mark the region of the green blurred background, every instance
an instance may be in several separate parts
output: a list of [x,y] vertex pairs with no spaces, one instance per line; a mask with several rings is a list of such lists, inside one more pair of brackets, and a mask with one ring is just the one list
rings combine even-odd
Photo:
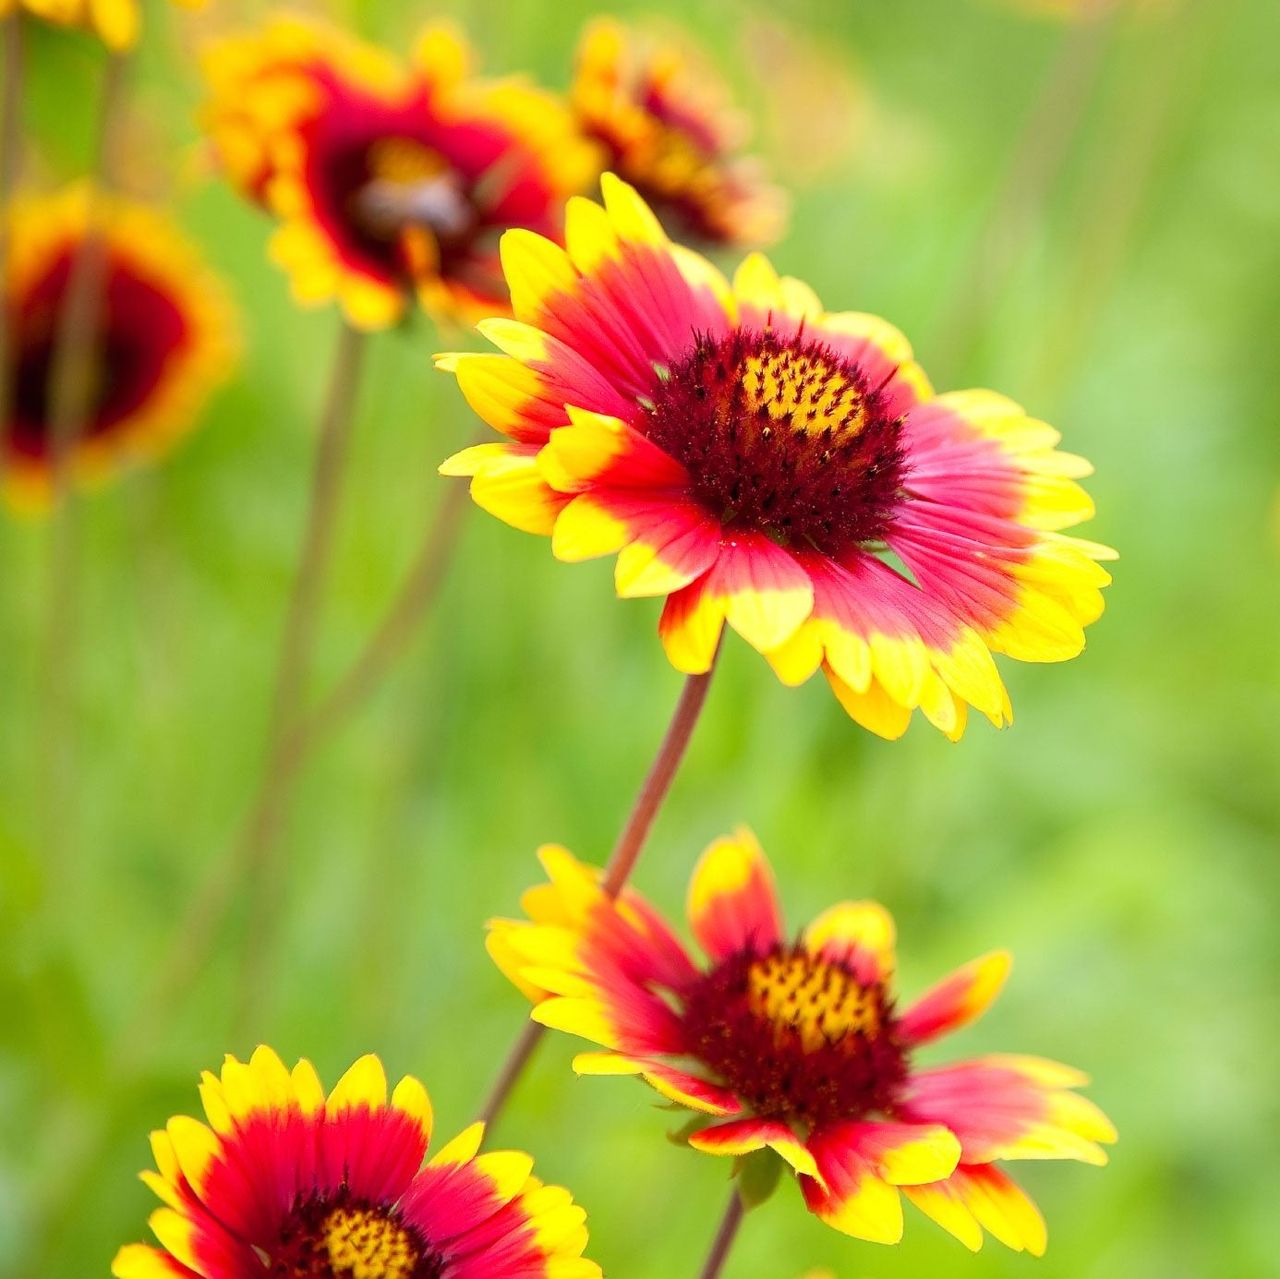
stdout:
[[[838,307],[877,311],[904,327],[939,386],[990,385],[1020,399],[1095,462],[1098,519],[1083,531],[1122,550],[1107,610],[1080,659],[1055,669],[1005,666],[1018,721],[1002,734],[978,720],[958,746],[919,724],[897,745],[871,738],[846,719],[821,682],[788,692],[741,642],[731,638],[694,745],[637,876],[642,889],[676,912],[694,856],[713,835],[745,820],[772,854],[794,925],[838,897],[876,895],[897,914],[905,994],[997,944],[1016,952],[1015,975],[997,1008],[938,1055],[1011,1048],[1080,1064],[1122,1133],[1111,1166],[1023,1165],[1050,1224],[1049,1255],[1039,1263],[991,1243],[975,1258],[917,1214],[896,1250],[855,1243],[818,1224],[789,1185],[747,1222],[726,1275],[788,1279],[821,1264],[844,1276],[1277,1276],[1277,721],[1280,241],[1280,7],[1272,0],[1199,0],[1081,28],[975,0],[652,0],[613,11],[682,21],[718,63],[754,119],[760,147],[795,196],[794,225],[772,256]],[[9,518],[0,523],[0,767],[0,1272],[22,1277],[103,1275],[118,1243],[145,1236],[147,1130],[194,1105],[197,1071],[260,1040],[315,1060],[329,1083],[364,1050],[428,1082],[444,1134],[468,1122],[525,1010],[483,955],[481,921],[513,908],[543,840],[604,858],[680,688],[655,639],[656,604],[613,602],[609,566],[558,567],[545,544],[472,512],[438,608],[377,697],[311,760],[284,835],[288,874],[250,1028],[233,1030],[245,902],[174,1009],[138,1009],[185,941],[175,933],[185,905],[232,842],[254,787],[334,313],[297,313],[264,253],[268,222],[199,172],[194,47],[261,11],[217,0],[198,16],[154,7],[138,67],[127,184],[172,203],[238,294],[247,340],[242,372],[173,459],[83,503],[75,806],[65,857],[43,855],[37,742],[48,529]],[[639,1084],[572,1077],[570,1041],[550,1039],[500,1129],[589,1208],[595,1257],[616,1277],[696,1274],[722,1206],[728,1165],[666,1143],[669,1121]],[[434,467],[474,431],[451,381],[431,371],[430,352],[468,341],[419,321],[372,344],[317,664],[318,687],[342,671],[392,594],[444,489]],[[364,34],[402,48],[421,18],[444,12],[464,21],[492,70],[525,69],[562,86],[588,3],[366,1],[342,15]],[[33,38],[31,175],[47,182],[75,174],[86,155],[99,56],[88,38],[42,30]]]

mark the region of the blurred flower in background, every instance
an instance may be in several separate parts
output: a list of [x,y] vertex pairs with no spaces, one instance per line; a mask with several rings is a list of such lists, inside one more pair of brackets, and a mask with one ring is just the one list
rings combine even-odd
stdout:
[[530,1156],[510,1150],[478,1154],[483,1125],[472,1125],[422,1166],[432,1133],[432,1106],[424,1087],[411,1076],[401,1080],[389,1097],[383,1065],[372,1055],[356,1061],[326,1098],[315,1069],[304,1059],[289,1072],[274,1051],[260,1046],[247,1064],[228,1056],[219,1077],[205,1071],[199,1091],[209,1124],[181,1115],[151,1136],[157,1169],[141,1175],[164,1204],[149,1220],[162,1248],[139,1244],[122,1247],[111,1270],[120,1279],[160,1279],[194,1275],[209,1279],[251,1279],[255,1276],[350,1276],[354,1279],[467,1279],[598,1279],[600,1268],[580,1255],[588,1242],[584,1214],[566,1190],[536,1180]]
[[808,285],[778,275],[759,254],[745,260],[729,285],[710,263],[669,240],[635,190],[606,174],[604,208],[579,198],[568,209],[567,252],[532,234],[514,233],[503,244],[516,322],[486,321],[481,330],[507,354],[443,356],[473,409],[511,442],[476,445],[446,461],[443,473],[470,476],[476,503],[519,529],[551,535],[554,555],[571,562],[617,553],[616,588],[622,597],[666,596],[659,632],[671,664],[688,675],[709,671],[726,622],[768,659],[783,682],[799,685],[821,668],[845,710],[861,725],[889,739],[903,734],[916,708],[953,740],[963,733],[970,704],[1000,727],[1012,716],[992,652],[1028,661],[1060,661],[1082,651],[1085,626],[1101,615],[1107,549],[1058,532],[1092,515],[1092,503],[1075,479],[1092,470],[1084,459],[1056,451],[1058,433],[991,391],[969,391],[935,397],[904,336],[875,315],[826,312]]
[[[755,80],[771,164],[792,184],[816,183],[845,165],[864,138],[870,139],[870,93],[848,51],[782,20],[771,13],[756,12],[744,15],[738,42],[744,60]],[[822,128],[812,127],[820,119]]]
[[70,472],[79,482],[95,482],[131,463],[152,458],[163,452],[194,425],[210,392],[230,374],[238,345],[236,318],[224,286],[168,218],[148,207],[77,184],[55,195],[20,198],[11,209],[9,229],[9,276],[3,301],[8,313],[10,406],[3,438],[4,494],[14,507],[39,509],[51,500],[55,455],[49,389],[53,356],[73,263],[89,239],[105,257],[86,429],[67,447]]
[[118,51],[129,49],[137,40],[140,24],[140,13],[137,0],[0,0],[0,17],[21,8],[43,20],[57,25],[88,29],[98,36],[108,48]]
[[[0,19],[20,8],[41,19],[57,25],[87,29],[97,35],[109,49],[119,52],[131,48],[139,36],[141,14],[138,0],[0,0]],[[184,8],[201,8],[204,0],[174,0]]]
[[689,1144],[708,1153],[739,1157],[770,1148],[797,1173],[809,1209],[835,1229],[871,1242],[897,1243],[903,1232],[901,1193],[972,1250],[981,1247],[984,1229],[1013,1249],[1043,1253],[1046,1229],[1037,1208],[996,1163],[1016,1159],[1072,1159],[1102,1165],[1115,1128],[1094,1105],[1071,1090],[1088,1080],[1077,1070],[1034,1057],[994,1055],[939,1067],[918,1068],[911,1059],[916,1049],[977,1020],[999,993],[1011,961],[997,951],[965,965],[899,1013],[893,989],[895,929],[890,915],[875,902],[841,902],[818,916],[796,941],[787,941],[771,871],[754,838],[745,829],[710,846],[694,872],[687,903],[691,928],[709,963],[696,962],[658,914],[634,893],[615,901],[603,894],[597,873],[558,847],[543,848],[541,857],[550,881],[525,895],[529,921],[497,920],[491,924],[489,953],[534,1004],[534,1020],[600,1044],[606,1051],[580,1054],[573,1065],[580,1074],[639,1075],[665,1097],[717,1121],[688,1134]]
[[571,98],[583,131],[603,147],[606,167],[636,187],[674,236],[710,245],[751,245],[771,243],[782,233],[786,205],[783,193],[767,182],[760,161],[740,154],[746,135],[746,120],[730,105],[727,93],[712,68],[671,41],[654,41],[613,21],[600,19],[586,29],[580,42]]
[[496,244],[503,229],[520,226],[558,237],[564,198],[588,181],[595,163],[592,149],[579,136],[562,101],[518,78],[487,80],[472,78],[468,45],[452,30],[432,27],[421,36],[408,65],[325,24],[293,16],[276,18],[257,33],[215,43],[204,61],[210,94],[201,117],[217,156],[232,185],[281,221],[270,252],[289,274],[297,301],[314,305],[337,298],[351,324],[367,330],[387,327],[399,320],[415,291],[424,307],[438,315],[465,320],[507,309]]

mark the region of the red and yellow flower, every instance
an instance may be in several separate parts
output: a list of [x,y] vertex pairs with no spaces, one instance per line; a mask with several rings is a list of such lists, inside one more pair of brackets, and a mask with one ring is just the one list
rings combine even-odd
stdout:
[[208,1122],[178,1115],[150,1138],[157,1168],[141,1177],[164,1203],[149,1219],[161,1247],[133,1243],[119,1250],[111,1271],[119,1279],[258,1279],[267,1274],[309,1279],[600,1279],[599,1267],[581,1256],[587,1240],[584,1212],[562,1187],[545,1185],[532,1176],[532,1158],[514,1150],[478,1154],[484,1125],[472,1125],[424,1164],[433,1126],[429,1096],[416,1078],[404,1077],[390,1094],[381,1062],[371,1055],[357,1060],[327,1097],[312,1064],[302,1059],[290,1072],[272,1050],[260,1046],[246,1064],[228,1056],[219,1076],[206,1072],[199,1090]]
[[687,900],[690,924],[707,961],[697,962],[659,915],[634,892],[615,901],[603,892],[598,874],[555,846],[540,851],[549,880],[525,895],[527,919],[493,921],[488,946],[496,963],[534,1003],[533,1019],[602,1046],[574,1059],[581,1074],[638,1075],[668,1099],[710,1118],[687,1139],[698,1150],[735,1157],[770,1148],[796,1172],[809,1209],[836,1229],[869,1241],[894,1243],[902,1236],[902,1195],[972,1249],[981,1247],[984,1229],[1011,1248],[1043,1252],[1046,1228],[1034,1204],[999,1165],[1017,1159],[1074,1159],[1101,1165],[1115,1129],[1096,1107],[1072,1090],[1087,1078],[1069,1067],[1027,1056],[995,1055],[924,1069],[911,1060],[917,1049],[976,1020],[997,996],[1011,963],[1004,951],[975,959],[899,1012],[893,991],[894,925],[886,910],[872,902],[843,902],[824,912],[794,941],[785,933],[770,868],[749,832],[713,843],[695,871]]
[[352,324],[373,330],[398,321],[414,291],[432,312],[467,319],[508,309],[497,252],[498,236],[512,226],[558,236],[566,194],[582,188],[595,163],[593,150],[578,134],[565,104],[519,79],[481,80],[471,75],[469,49],[456,33],[433,27],[420,37],[410,66],[329,26],[298,17],[282,17],[257,34],[225,40],[212,48],[204,66],[211,93],[202,117],[216,155],[232,183],[281,222],[272,242],[272,256],[291,276],[294,294],[305,305],[338,299]]
[[586,29],[579,46],[571,99],[583,132],[602,146],[606,167],[636,187],[674,235],[713,245],[769,244],[781,234],[786,202],[781,192],[765,181],[760,161],[740,154],[746,131],[741,115],[728,105],[728,95],[709,67],[692,63],[675,44],[650,42],[612,20],[597,20]]
[[[107,48],[117,52],[127,50],[135,44],[139,36],[141,15],[138,0],[0,0],[0,19],[19,10],[23,10],[42,20],[61,26],[82,28],[93,32]],[[203,0],[174,0],[185,8],[199,7]]]
[[2,300],[7,310],[9,414],[3,426],[3,490],[10,503],[21,508],[43,507],[52,497],[55,447],[49,392],[54,350],[73,264],[90,235],[105,261],[96,335],[96,375],[84,432],[67,446],[65,463],[72,478],[89,484],[132,462],[156,457],[190,429],[212,389],[230,373],[236,350],[235,314],[221,284],[169,220],[150,208],[78,185],[52,196],[23,198],[14,203],[9,222],[9,276]]
[[501,245],[516,318],[485,320],[480,330],[505,353],[440,356],[474,410],[508,440],[472,447],[446,461],[443,474],[470,476],[475,502],[512,526],[551,537],[553,554],[566,562],[617,553],[615,581],[620,597],[665,596],[659,632],[671,663],[687,674],[710,669],[725,622],[768,658],[782,680],[797,685],[822,668],[843,706],[859,723],[888,738],[901,735],[916,708],[949,737],[961,736],[970,704],[1000,727],[1011,712],[992,652],[1027,661],[1063,661],[1084,648],[1084,626],[1100,616],[1109,549],[1060,532],[1093,514],[1092,502],[1076,481],[1092,469],[1082,458],[1057,451],[1058,433],[995,392],[974,390],[935,396],[903,335],[875,315],[826,312],[810,289],[752,254],[728,283],[705,259],[670,241],[635,189],[606,174],[603,207],[578,197],[567,206],[567,250],[529,232],[510,232]]

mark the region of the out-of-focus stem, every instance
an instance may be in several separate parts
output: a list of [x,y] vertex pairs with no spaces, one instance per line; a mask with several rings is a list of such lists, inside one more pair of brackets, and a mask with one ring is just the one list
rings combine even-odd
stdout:
[[[275,845],[300,757],[294,726],[309,669],[317,616],[330,555],[365,342],[363,335],[344,323],[339,335],[320,423],[304,535],[281,643],[262,769],[248,817],[228,855],[215,865],[193,897],[174,934],[175,941],[154,988],[148,992],[121,1039],[130,1055],[141,1051],[155,1022],[165,1016],[211,955],[220,930],[238,893],[248,902],[249,918],[244,954],[244,981],[252,980],[256,989],[240,991],[239,1020],[250,1016],[258,995],[256,970],[266,952],[276,901]],[[126,1069],[136,1064],[130,1057],[120,1064]]]
[[1123,264],[1169,134],[1193,108],[1198,98],[1188,90],[1217,43],[1221,28],[1231,20],[1234,6],[1214,0],[1187,0],[1177,14],[1165,20],[1153,71],[1135,79],[1124,109],[1115,113],[1124,125],[1115,134],[1092,181],[1086,211],[1079,220],[1079,233],[1070,249],[1072,268],[1064,298],[1054,310],[1041,345],[1041,357],[1030,380],[1038,402],[1056,395],[1077,365],[1082,345]]
[[285,622],[269,723],[264,767],[251,814],[232,855],[233,885],[245,895],[249,913],[244,949],[244,975],[239,988],[241,1022],[250,1015],[260,989],[261,969],[269,949],[272,924],[278,910],[280,867],[277,838],[300,757],[294,738],[294,727],[300,714],[310,669],[322,595],[329,568],[343,477],[348,457],[355,401],[366,342],[364,335],[344,322],[340,330],[318,436],[303,542]]
[[395,599],[365,646],[330,691],[324,695],[314,709],[303,716],[295,731],[297,754],[304,754],[341,724],[375,691],[411,639],[421,618],[435,599],[457,539],[458,529],[470,497],[465,484],[451,483],[447,488],[416,557]]
[[64,860],[65,848],[74,820],[75,752],[73,713],[77,680],[78,513],[71,493],[75,450],[88,425],[98,382],[98,346],[108,259],[101,230],[101,193],[110,186],[110,162],[123,116],[128,60],[124,54],[110,54],[107,60],[100,96],[97,136],[89,170],[85,229],[70,262],[65,290],[54,330],[47,395],[49,430],[49,481],[53,506],[50,529],[46,623],[43,647],[43,734],[44,814],[49,865],[55,867]]
[[1073,26],[1063,35],[1062,43],[1023,122],[1000,183],[957,284],[935,321],[929,366],[938,386],[948,386],[971,346],[985,316],[1026,247],[1035,222],[1067,158],[1093,92],[1110,35],[1113,0],[1100,0],[1098,14]]
[[449,485],[402,585],[375,632],[341,677],[312,710],[298,709],[290,726],[269,756],[273,766],[265,772],[233,853],[217,866],[196,894],[176,935],[178,940],[169,962],[161,966],[162,977],[131,1023],[126,1039],[135,1042],[144,1037],[142,1028],[164,1013],[193,979],[213,949],[250,860],[273,845],[284,819],[298,774],[311,753],[372,695],[408,644],[419,622],[434,600],[448,565],[468,496],[465,485]]
[[[719,654],[718,647],[711,666],[705,673],[687,677],[680,697],[655,759],[646,776],[605,868],[602,889],[610,897],[617,897],[625,887],[644,847],[653,823],[669,791],[701,714]],[[511,1048],[477,1117],[488,1126],[494,1123],[532,1057],[545,1029],[537,1022],[528,1022]]]
[[738,1232],[745,1214],[744,1204],[735,1184],[711,1247],[700,1273],[700,1279],[719,1279]]

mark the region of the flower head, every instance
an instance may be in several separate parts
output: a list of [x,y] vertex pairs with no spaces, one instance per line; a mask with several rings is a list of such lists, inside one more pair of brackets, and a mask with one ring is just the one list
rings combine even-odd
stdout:
[[206,1071],[199,1089],[208,1123],[180,1115],[151,1136],[156,1168],[141,1175],[164,1204],[149,1219],[161,1248],[134,1243],[119,1250],[111,1271],[119,1279],[257,1279],[270,1274],[306,1279],[599,1279],[600,1268],[580,1256],[588,1240],[584,1213],[561,1187],[544,1185],[531,1175],[531,1157],[513,1150],[478,1154],[484,1126],[474,1124],[423,1164],[431,1136],[433,1108],[420,1082],[407,1076],[389,1093],[379,1059],[367,1055],[352,1066],[327,1098],[312,1065],[303,1059],[290,1072],[272,1050],[260,1046],[247,1064],[228,1056],[219,1077]]
[[567,206],[567,251],[531,233],[509,232],[502,245],[516,320],[486,320],[480,330],[506,353],[441,356],[475,411],[509,440],[472,447],[443,464],[444,474],[470,475],[476,503],[519,529],[551,535],[553,554],[568,562],[617,552],[616,585],[619,596],[666,596],[659,632],[671,663],[688,674],[708,671],[726,621],[764,655],[786,683],[799,684],[821,667],[847,712],[887,738],[902,734],[915,707],[953,739],[962,734],[969,704],[1000,726],[1011,714],[991,653],[1037,662],[1069,659],[1084,646],[1083,627],[1100,615],[1108,549],[1059,532],[1092,514],[1091,501],[1075,480],[1091,471],[1085,460],[1056,450],[1059,433],[992,391],[934,395],[902,334],[877,316],[826,312],[810,289],[753,254],[728,284],[706,260],[670,241],[634,189],[606,174],[604,208],[578,197]]
[[996,952],[968,964],[900,1011],[893,992],[894,925],[886,910],[872,902],[842,902],[822,914],[794,941],[785,933],[769,867],[750,833],[742,831],[708,848],[695,873],[689,891],[689,921],[706,960],[693,958],[658,914],[633,892],[613,901],[602,891],[598,875],[558,847],[541,850],[550,882],[533,889],[523,900],[529,921],[499,920],[490,925],[489,953],[535,1004],[533,1018],[603,1046],[575,1058],[579,1074],[639,1075],[665,1097],[711,1119],[687,1139],[698,1150],[735,1157],[770,1148],[797,1173],[808,1208],[838,1230],[871,1241],[896,1243],[902,1232],[902,1194],[973,1250],[981,1245],[984,1229],[1012,1248],[1042,1252],[1046,1234],[1036,1207],[997,1164],[1005,1160],[1070,1158],[1101,1165],[1115,1130],[1098,1109],[1070,1089],[1088,1081],[1072,1068],[1026,1056],[991,1056],[925,1069],[913,1061],[916,1049],[977,1019],[995,998],[1010,967],[1007,953]]
[[602,146],[607,167],[635,186],[675,235],[708,244],[764,244],[778,238],[784,219],[785,202],[781,192],[765,182],[759,161],[739,154],[746,132],[740,115],[729,107],[726,92],[708,66],[692,64],[675,44],[652,44],[612,20],[596,20],[585,30],[579,47],[571,100],[583,132]]
[[202,118],[216,153],[232,184],[280,219],[271,254],[289,272],[298,301],[311,304],[338,298],[351,322],[363,328],[380,328],[399,320],[413,291],[434,312],[468,319],[507,310],[507,296],[497,256],[498,237],[510,227],[558,235],[565,195],[580,188],[593,167],[593,150],[578,136],[564,104],[518,79],[483,81],[470,74],[468,48],[454,32],[434,27],[421,35],[410,66],[321,23],[285,16],[254,35],[221,41],[205,60],[210,93]]
[[[138,40],[141,14],[138,0],[0,0],[0,17],[20,8],[45,21],[61,26],[83,28],[91,31],[112,51],[123,51],[132,47]],[[176,0],[183,8],[199,7],[203,0]]]
[[229,374],[236,348],[234,314],[223,287],[169,220],[149,208],[78,185],[53,196],[19,199],[10,214],[10,272],[3,298],[9,321],[9,415],[3,426],[4,493],[14,506],[40,508],[51,499],[55,455],[49,388],[55,346],[73,264],[90,235],[104,257],[103,283],[97,308],[96,375],[84,432],[68,446],[67,464],[73,477],[88,483],[100,479],[126,464],[158,455],[190,428],[210,391]]

